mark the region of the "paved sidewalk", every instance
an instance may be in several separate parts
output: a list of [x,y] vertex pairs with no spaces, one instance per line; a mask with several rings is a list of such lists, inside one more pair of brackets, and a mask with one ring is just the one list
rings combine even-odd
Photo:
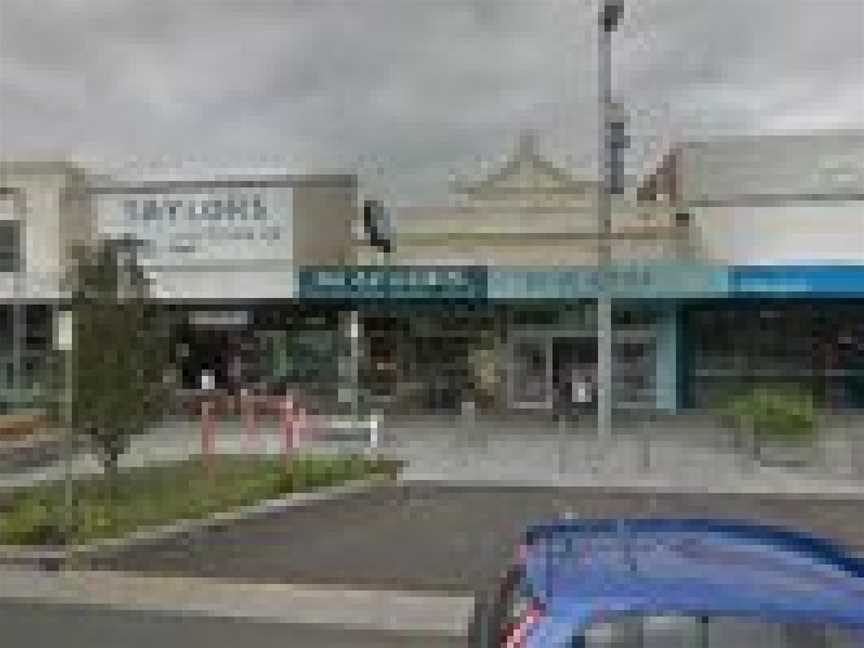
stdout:
[[[864,429],[860,429],[860,419],[838,419],[820,439],[813,464],[801,467],[762,466],[733,444],[729,434],[705,417],[683,416],[644,422],[623,419],[616,425],[610,444],[604,448],[597,441],[593,419],[557,425],[548,420],[521,417],[469,420],[455,416],[384,418],[379,433],[379,450],[408,461],[403,480],[463,483],[581,486],[705,492],[821,494],[864,498]],[[189,419],[163,423],[147,434],[134,438],[129,451],[121,459],[121,467],[133,467],[148,463],[180,460],[201,453],[201,422]],[[248,438],[240,421],[230,420],[216,424],[215,452],[228,454],[249,453],[283,453],[285,441],[274,421],[263,421],[254,436]],[[49,465],[0,477],[0,489],[28,485],[38,481],[63,478],[64,462],[56,462]],[[362,434],[337,442],[311,434],[303,438],[299,449],[310,452],[357,451],[368,447],[368,437]],[[74,458],[71,471],[76,475],[100,473],[99,463],[87,453]]]
[[620,421],[607,448],[598,443],[593,419],[561,425],[548,421],[515,418],[468,421],[457,417],[385,420],[381,434],[381,449],[408,461],[404,480],[456,483],[498,483],[625,488],[704,492],[823,494],[864,498],[864,430],[835,428],[821,438],[812,465],[800,467],[762,466],[734,445],[730,434],[703,417],[681,417],[652,421]]
[[424,633],[456,637],[465,635],[473,608],[473,596],[304,586],[270,583],[249,583],[222,581],[207,578],[142,576],[108,572],[62,572],[51,574],[39,571],[4,569],[0,571],[0,599],[25,600],[54,603],[103,606],[115,609],[180,613],[294,624],[312,624],[403,633]]
[[[147,433],[133,437],[128,451],[120,457],[120,468],[133,468],[152,463],[177,461],[200,455],[202,451],[201,422],[194,419],[169,421],[155,426]],[[266,421],[259,425],[254,435],[247,435],[243,424],[236,420],[218,421],[215,426],[214,451],[218,454],[262,454],[277,455],[285,452],[285,439],[276,422]],[[23,470],[0,472],[0,490],[24,487],[41,482],[62,479],[65,474],[66,466],[64,461],[59,460]],[[300,450],[326,453],[349,449],[355,452],[366,448],[368,444],[368,432],[353,433],[352,438],[337,441],[323,440],[320,434],[316,435],[313,430],[301,444]],[[102,467],[92,453],[85,451],[76,455],[70,463],[71,473],[76,476],[92,475],[101,473]]]

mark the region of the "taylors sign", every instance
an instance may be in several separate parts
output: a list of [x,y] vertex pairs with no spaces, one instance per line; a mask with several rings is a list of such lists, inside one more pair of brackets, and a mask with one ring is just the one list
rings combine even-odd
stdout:
[[181,262],[193,258],[259,260],[263,258],[290,259],[293,198],[291,188],[267,189],[257,190],[239,190],[189,193],[104,195],[99,197],[100,228],[107,234],[132,236],[146,242],[144,258]]

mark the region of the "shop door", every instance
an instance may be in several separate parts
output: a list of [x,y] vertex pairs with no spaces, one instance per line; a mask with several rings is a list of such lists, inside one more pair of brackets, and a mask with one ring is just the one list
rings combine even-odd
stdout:
[[[596,339],[574,338],[554,338],[553,345],[553,396],[556,409],[568,408],[572,405],[573,383],[575,377],[590,377],[593,382],[596,378],[597,354],[597,346]],[[592,397],[591,408],[596,398]]]
[[552,373],[551,360],[551,351],[546,338],[532,338],[518,340],[513,344],[511,370],[509,378],[510,392],[510,403],[512,407],[528,409],[542,409],[551,406]]

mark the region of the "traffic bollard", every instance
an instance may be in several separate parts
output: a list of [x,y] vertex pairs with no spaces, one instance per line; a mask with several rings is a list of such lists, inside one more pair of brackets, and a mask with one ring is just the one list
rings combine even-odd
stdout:
[[208,473],[212,473],[213,461],[213,457],[215,450],[215,430],[213,416],[213,403],[209,400],[204,400],[201,405],[201,451]]

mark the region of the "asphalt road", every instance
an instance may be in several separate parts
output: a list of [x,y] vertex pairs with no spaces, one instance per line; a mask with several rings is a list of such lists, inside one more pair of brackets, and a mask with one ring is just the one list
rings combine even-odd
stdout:
[[210,648],[236,648],[243,645],[252,648],[308,648],[315,645],[324,648],[403,648],[410,645],[419,648],[451,648],[465,646],[465,639],[417,635],[409,636],[390,633],[309,625],[301,626],[206,617],[157,614],[68,605],[19,603],[3,602],[0,606],[0,643],[7,648],[32,648],[46,646],[61,646],[65,648],[184,648],[199,646]]
[[654,515],[738,518],[785,525],[826,536],[864,555],[864,500],[826,500],[773,496],[682,494],[654,495],[596,489],[576,489],[477,487],[472,488],[414,484],[386,486],[373,492],[239,524],[192,539],[166,541],[150,547],[132,550],[101,563],[103,567],[162,574],[204,576],[260,582],[329,583],[389,588],[470,592],[487,587],[510,558],[526,524],[568,512],[583,517],[637,516]]

